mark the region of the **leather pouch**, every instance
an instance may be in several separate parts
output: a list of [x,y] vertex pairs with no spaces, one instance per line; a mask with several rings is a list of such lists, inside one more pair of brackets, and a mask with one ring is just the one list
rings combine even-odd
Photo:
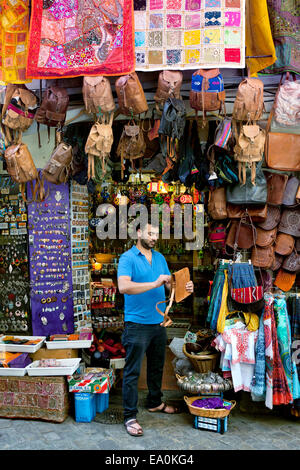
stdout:
[[277,236],[275,246],[275,252],[279,254],[279,255],[286,256],[291,254],[294,248],[295,244],[295,239],[290,235],[283,233],[279,233]]
[[282,204],[284,192],[287,184],[288,179],[288,175],[284,174],[274,173],[267,171],[263,171],[267,182],[267,204],[275,206],[279,206]]
[[[159,313],[165,317],[165,320],[170,320],[168,313],[171,308],[174,301],[177,303],[180,302],[189,296],[191,293],[186,290],[185,286],[190,280],[190,274],[189,269],[190,268],[186,267],[172,274],[171,279],[171,290],[170,299],[166,301],[161,301],[156,304],[156,308]],[[157,306],[162,303],[168,303],[164,313]]]

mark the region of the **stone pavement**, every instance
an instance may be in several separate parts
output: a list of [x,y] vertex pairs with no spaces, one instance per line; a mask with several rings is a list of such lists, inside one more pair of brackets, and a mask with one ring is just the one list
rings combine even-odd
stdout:
[[[248,399],[249,394],[245,394],[230,415],[227,432],[222,435],[211,432],[198,430],[193,428],[193,418],[187,410],[180,414],[172,416],[160,413],[151,414],[144,408],[145,392],[139,392],[139,410],[138,419],[144,430],[144,436],[137,438],[129,436],[126,432],[123,424],[103,424],[94,421],[90,423],[76,423],[72,409],[69,417],[62,423],[53,423],[34,420],[6,419],[0,419],[0,450],[191,450],[300,450],[300,420],[295,418],[276,413],[268,413],[262,405],[258,414],[252,408],[252,402]],[[110,409],[121,409],[121,390],[113,389],[110,394]],[[183,392],[165,392],[164,396],[172,401],[182,399]]]

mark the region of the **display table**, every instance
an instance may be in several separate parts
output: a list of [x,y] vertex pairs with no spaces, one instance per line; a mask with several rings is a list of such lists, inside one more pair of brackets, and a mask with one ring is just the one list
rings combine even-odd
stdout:
[[27,376],[21,377],[6,377],[0,377],[0,418],[19,418],[34,419],[58,422],[62,422],[67,418],[69,410],[69,400],[67,382],[66,377],[31,377]]

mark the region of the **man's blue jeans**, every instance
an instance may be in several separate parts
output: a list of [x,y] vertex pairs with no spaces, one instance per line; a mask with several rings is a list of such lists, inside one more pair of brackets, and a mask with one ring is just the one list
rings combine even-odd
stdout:
[[125,326],[122,338],[122,343],[126,351],[126,360],[123,372],[123,397],[124,419],[125,421],[131,418],[136,418],[138,411],[137,407],[138,399],[138,381],[144,355],[146,352],[147,360],[147,384],[148,388],[147,405],[148,408],[154,408],[158,406],[162,403],[161,399],[162,395],[161,388],[167,338],[166,329],[158,324],[141,324],[130,322],[125,322]]

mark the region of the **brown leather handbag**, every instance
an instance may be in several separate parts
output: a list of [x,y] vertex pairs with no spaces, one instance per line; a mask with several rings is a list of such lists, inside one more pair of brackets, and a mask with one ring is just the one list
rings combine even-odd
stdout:
[[265,221],[258,223],[259,227],[265,230],[271,230],[276,227],[279,223],[281,218],[281,213],[279,208],[274,206],[271,206],[267,205],[267,216],[265,220]]
[[282,232],[293,236],[297,238],[300,237],[300,208],[296,208],[298,209],[287,209],[283,211],[278,229],[279,232]]
[[122,76],[117,79],[115,83],[116,92],[117,94],[119,107],[122,114],[130,116],[146,112],[148,111],[148,107],[145,95],[140,81],[136,73],[134,72],[130,74]]
[[270,269],[273,264],[275,260],[275,255],[274,246],[270,245],[266,247],[253,246],[251,256],[251,261],[253,265],[262,268],[266,269]]
[[283,263],[282,268],[285,270],[296,274],[300,272],[300,254],[295,250],[293,250],[291,254],[287,257],[285,259]]
[[226,240],[226,245],[232,248],[236,251],[237,248],[244,249],[248,249],[252,248],[255,242],[257,237],[256,233],[256,229],[253,224],[247,222],[247,214],[249,219],[249,214],[245,213],[238,223],[237,221],[232,221]]
[[279,254],[279,255],[286,256],[291,254],[294,248],[295,244],[295,239],[291,235],[283,233],[278,233],[276,240],[275,247],[275,252]]
[[227,216],[226,199],[226,192],[224,187],[219,187],[221,188],[216,188],[212,191],[209,192],[208,211],[209,215],[215,220],[219,220],[226,219],[228,215]]
[[240,219],[243,215],[247,209],[248,212],[251,217],[253,222],[262,222],[266,220],[267,216],[267,205],[246,207],[247,206],[241,206],[228,203],[227,204],[227,210],[228,218],[233,219]]
[[263,96],[264,86],[263,82],[259,79],[255,78],[247,77],[240,83],[238,87],[234,104],[232,116],[234,120],[243,121],[249,121],[247,120],[256,121],[261,118],[264,108],[264,100]]
[[263,171],[267,182],[267,202],[269,205],[280,206],[282,203],[284,194],[288,179],[288,175],[279,173],[275,173],[267,171]]
[[299,204],[298,203],[296,198],[300,183],[299,179],[295,176],[291,176],[288,181],[284,192],[282,204],[287,207],[291,208],[295,207]]
[[155,103],[162,105],[170,96],[174,96],[175,98],[180,99],[180,92],[183,79],[183,73],[180,71],[163,70],[165,71],[160,72],[158,79],[158,84],[156,92],[154,96]]
[[274,229],[270,230],[265,230],[259,227],[256,228],[257,235],[256,244],[260,247],[265,247],[274,244],[276,239],[277,230],[276,226]]
[[[177,304],[192,294],[186,290],[186,285],[190,280],[190,272],[188,266],[178,271],[173,273],[171,276],[171,289],[170,296],[169,300],[161,301],[156,304],[156,310],[164,317],[164,321],[168,321],[165,326],[169,326],[172,322],[168,314],[171,308],[174,300]],[[158,307],[158,305],[164,303],[169,303],[166,307],[165,312],[162,312]]]
[[276,102],[282,82],[283,76],[282,76],[268,120],[266,128],[265,156],[265,160],[268,167],[276,170],[287,171],[300,171],[300,134],[285,133],[278,133],[270,131],[272,121],[275,111]]

